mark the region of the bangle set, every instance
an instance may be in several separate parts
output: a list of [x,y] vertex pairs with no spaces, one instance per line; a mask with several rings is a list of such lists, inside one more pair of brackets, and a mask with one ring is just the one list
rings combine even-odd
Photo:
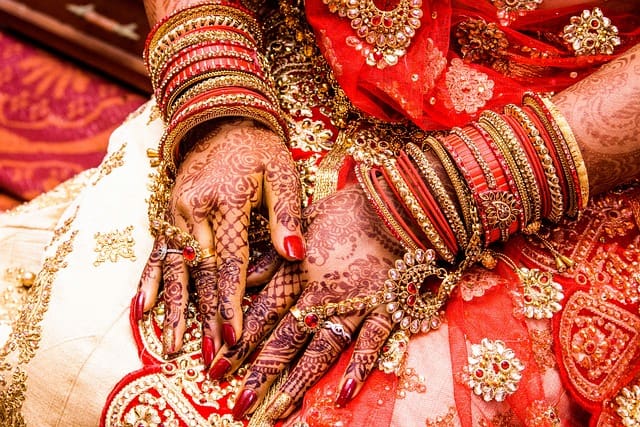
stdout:
[[271,129],[286,141],[287,135],[284,115],[278,104],[272,79],[266,70],[265,61],[259,50],[262,43],[261,30],[255,17],[238,3],[230,1],[206,2],[184,8],[166,17],[154,26],[147,38],[144,53],[144,61],[150,76],[156,101],[167,127],[158,147],[158,156],[165,173],[175,177],[180,152],[184,152],[180,146],[182,140],[189,131],[200,124],[216,118],[233,116],[251,119]]
[[[477,121],[462,128],[455,128],[445,135],[431,135],[406,144],[399,152],[373,162],[355,158],[358,179],[375,210],[393,234],[398,237],[407,251],[404,258],[396,261],[382,290],[373,295],[301,310],[296,308],[295,317],[310,331],[341,304],[343,311],[358,310],[383,301],[394,323],[406,334],[425,332],[436,327],[440,320],[440,311],[465,270],[479,261],[487,268],[494,268],[499,258],[488,247],[494,242],[508,239],[511,234],[518,232],[536,235],[543,221],[558,222],[564,215],[575,217],[585,208],[590,193],[586,169],[575,138],[566,120],[551,100],[537,94],[526,93],[520,106],[509,104],[501,112],[483,111]],[[547,280],[536,272],[524,274],[523,269],[519,274],[534,286]],[[546,317],[557,309],[558,294],[548,312],[529,310],[534,318]],[[452,270],[440,265],[438,259],[453,265]],[[433,166],[436,158],[441,169]]]

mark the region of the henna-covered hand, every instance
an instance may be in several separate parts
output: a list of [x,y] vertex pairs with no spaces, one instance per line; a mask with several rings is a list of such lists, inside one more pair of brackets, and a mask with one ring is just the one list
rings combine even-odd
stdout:
[[[164,296],[167,313],[163,331],[164,354],[171,354],[180,350],[186,325],[184,313],[187,305],[189,277],[193,278],[200,313],[203,319],[203,356],[206,363],[210,363],[217,349],[222,348],[222,342],[233,345],[243,329],[241,301],[245,291],[249,255],[248,232],[252,209],[268,211],[271,240],[277,254],[289,260],[301,260],[306,253],[301,231],[300,181],[288,149],[274,133],[245,119],[221,123],[215,130],[196,142],[185,156],[179,168],[167,213],[167,221],[192,235],[203,249],[211,249],[212,256],[204,258],[196,267],[188,267],[178,250],[161,255],[161,247],[177,248],[177,243],[167,236],[160,236],[157,240],[140,282],[140,291],[134,301],[134,315],[138,318],[155,304],[161,279],[164,279]],[[259,265],[255,275],[264,275],[270,271],[270,265]],[[267,253],[272,261],[276,258],[274,253]]]
[[295,360],[297,361],[278,393],[288,402],[276,402],[268,413],[277,417],[286,416],[308,388],[318,381],[349,343],[354,332],[360,328],[351,361],[345,373],[338,402],[343,405],[354,396],[373,367],[379,350],[392,330],[392,321],[382,306],[371,308],[362,307],[345,314],[335,313],[314,333],[308,332],[290,312],[293,302],[299,310],[328,303],[369,296],[383,288],[387,273],[394,260],[401,256],[403,250],[388,233],[371,208],[361,190],[354,186],[339,192],[315,204],[305,212],[304,218],[307,222],[307,257],[300,263],[285,263],[247,311],[245,318],[245,329],[237,344],[220,352],[210,372],[212,378],[216,379],[236,369],[269,332],[273,331],[246,376],[244,386],[236,401],[233,416],[240,418],[254,409],[278,375]]

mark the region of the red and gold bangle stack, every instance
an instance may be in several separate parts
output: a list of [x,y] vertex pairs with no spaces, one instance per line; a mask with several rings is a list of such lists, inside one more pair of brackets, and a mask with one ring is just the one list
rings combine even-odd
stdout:
[[520,194],[515,185],[511,170],[508,166],[502,154],[487,131],[477,123],[473,123],[462,129],[454,128],[448,136],[439,140],[451,156],[467,183],[473,196],[483,228],[485,244],[508,239],[509,235],[519,229],[519,224],[523,219],[523,205]]
[[150,74],[156,101],[167,126],[159,147],[160,158],[170,174],[175,175],[180,143],[187,132],[203,122],[222,117],[242,117],[254,120],[268,127],[286,139],[286,127],[270,77],[265,71],[264,60],[260,55],[258,47],[261,43],[261,32],[256,20],[249,11],[231,1],[203,3],[183,9],[165,18],[153,28],[147,39],[144,55],[145,64]]
[[539,129],[544,132],[547,137],[547,147],[553,158],[556,169],[562,172],[562,180],[565,214],[571,217],[575,217],[586,207],[589,197],[589,185],[585,164],[574,136],[566,120],[550,100],[537,94],[531,93],[526,93],[523,98],[523,105],[531,111],[530,117],[539,123]]

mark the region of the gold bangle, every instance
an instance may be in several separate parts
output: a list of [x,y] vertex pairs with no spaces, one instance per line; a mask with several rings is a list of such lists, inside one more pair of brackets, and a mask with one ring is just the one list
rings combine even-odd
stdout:
[[389,176],[392,184],[395,187],[403,202],[427,237],[433,247],[442,259],[450,263],[455,262],[455,255],[449,247],[445,243],[426,213],[418,202],[413,193],[401,176],[396,167],[395,159],[389,159],[382,164]]
[[564,116],[553,102],[548,98],[541,96],[541,99],[557,124],[571,155],[577,175],[582,204],[579,209],[583,210],[587,207],[590,195],[589,192],[589,183],[587,171],[582,154],[574,134],[569,124]]
[[454,189],[460,208],[462,212],[468,234],[475,225],[471,210],[475,208],[473,199],[469,189],[462,176],[444,148],[435,137],[430,136],[425,139],[425,142],[431,149],[435,153],[444,169],[446,174]]
[[517,137],[507,122],[498,114],[492,111],[484,111],[480,117],[479,122],[490,135],[502,153],[512,175],[523,206],[523,222],[520,227],[523,231],[528,229],[531,225],[538,224],[541,216],[541,195],[535,179],[535,176],[522,147],[519,143]]
[[547,219],[553,222],[558,222],[562,217],[564,210],[564,203],[560,179],[553,163],[553,160],[543,138],[533,122],[522,109],[514,104],[508,104],[504,109],[505,113],[516,119],[527,133],[530,141],[537,153],[545,175],[547,185],[549,189],[551,201],[551,206]]
[[364,191],[367,198],[390,231],[399,239],[405,250],[415,250],[420,249],[418,245],[397,222],[390,213],[382,199],[377,193],[374,187],[369,174],[371,168],[363,162],[356,164],[354,170],[361,187]]
[[573,217],[577,215],[579,208],[577,198],[577,193],[578,189],[575,187],[575,183],[572,177],[571,166],[563,148],[563,141],[561,141],[561,136],[558,131],[553,125],[537,101],[535,95],[531,93],[525,93],[523,97],[523,104],[529,106],[540,120],[551,139],[562,168],[562,172],[568,188],[568,204],[565,205],[565,212],[568,216]]
[[411,142],[405,145],[405,149],[409,155],[413,158],[431,191],[433,191],[435,197],[455,234],[459,247],[466,247],[468,240],[468,236],[461,217],[456,208],[456,206],[444,186],[437,173],[426,156],[417,145]]

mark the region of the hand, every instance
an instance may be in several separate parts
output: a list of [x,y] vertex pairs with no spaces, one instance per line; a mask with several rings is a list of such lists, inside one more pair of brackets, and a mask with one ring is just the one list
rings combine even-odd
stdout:
[[243,389],[237,397],[233,416],[238,419],[253,410],[282,370],[296,360],[297,362],[276,396],[285,396],[285,405],[280,402],[266,412],[278,418],[288,415],[308,388],[318,381],[349,343],[354,332],[360,327],[352,358],[344,375],[338,403],[344,404],[356,395],[377,360],[379,350],[391,332],[393,324],[383,305],[378,305],[372,308],[362,307],[344,314],[330,315],[315,333],[310,332],[292,313],[291,308],[295,301],[298,310],[333,302],[365,298],[381,290],[389,269],[402,254],[402,249],[390,235],[370,207],[362,191],[357,186],[342,191],[314,205],[305,212],[305,219],[308,223],[307,240],[307,257],[300,263],[285,263],[251,305],[245,316],[245,329],[237,344],[220,352],[210,372],[212,378],[217,379],[237,368],[271,330],[275,329],[252,365],[246,377]]
[[252,121],[238,120],[231,122],[224,122],[194,144],[180,165],[172,191],[166,219],[169,223],[191,234],[203,249],[210,253],[195,266],[188,267],[179,251],[162,252],[162,248],[179,249],[177,244],[165,235],[158,236],[140,282],[140,291],[134,300],[134,317],[141,318],[143,312],[152,308],[157,297],[161,279],[163,280],[166,314],[163,329],[164,354],[174,354],[182,347],[182,338],[186,325],[184,315],[187,302],[189,278],[193,279],[197,296],[199,311],[203,318],[203,356],[206,363],[210,363],[217,349],[221,349],[223,340],[232,346],[242,331],[241,299],[244,294],[249,257],[248,232],[251,211],[263,208],[268,211],[271,239],[277,253],[290,261],[304,258],[305,250],[300,227],[300,182],[292,159],[287,148],[273,132],[257,126]]

